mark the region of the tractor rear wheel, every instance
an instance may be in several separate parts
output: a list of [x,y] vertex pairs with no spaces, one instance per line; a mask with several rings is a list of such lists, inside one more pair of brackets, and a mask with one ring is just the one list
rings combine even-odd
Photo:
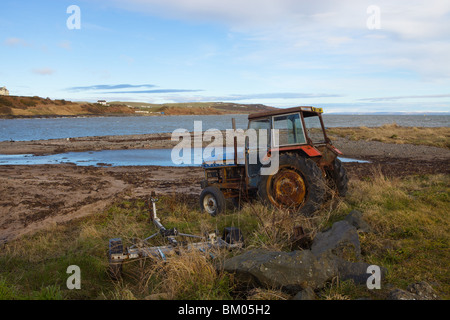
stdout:
[[211,216],[215,216],[225,211],[225,198],[223,192],[218,188],[213,186],[209,186],[204,189],[201,193],[200,198],[200,207],[202,212],[208,212]]
[[268,175],[262,176],[258,188],[258,192],[260,197],[265,203],[273,206],[290,210],[294,213],[298,213],[309,216],[320,208],[323,202],[326,191],[326,186],[321,169],[316,164],[313,160],[291,153],[287,153],[279,156],[279,171],[273,175]]
[[348,178],[347,173],[345,169],[340,160],[336,158],[334,162],[333,168],[333,172],[331,172],[331,175],[335,189],[338,193],[339,197],[340,196],[344,198],[348,190]]

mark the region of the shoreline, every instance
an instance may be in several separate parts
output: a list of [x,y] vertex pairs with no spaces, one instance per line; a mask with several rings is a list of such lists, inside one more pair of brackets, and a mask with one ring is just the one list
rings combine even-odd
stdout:
[[102,117],[134,117],[157,116],[161,116],[163,115],[151,114],[153,115],[137,114],[127,114],[123,113],[125,114],[89,114],[67,115],[0,115],[0,119],[48,119],[71,118],[80,118],[97,117],[101,118]]
[[[45,155],[58,154],[70,152],[80,152],[110,150],[143,149],[167,149],[172,148],[179,144],[180,139],[171,140],[172,133],[153,133],[151,134],[115,135],[105,136],[94,136],[60,139],[21,141],[0,141],[0,154],[9,155],[31,154],[36,155]],[[425,145],[387,143],[379,141],[355,140],[344,137],[333,135],[331,138],[332,142],[346,157],[364,160],[369,160],[380,158],[390,157],[420,160],[441,160],[450,159],[450,149],[440,147]],[[204,141],[200,135],[196,136],[191,131],[191,143],[201,143],[204,148],[212,143],[209,141]]]

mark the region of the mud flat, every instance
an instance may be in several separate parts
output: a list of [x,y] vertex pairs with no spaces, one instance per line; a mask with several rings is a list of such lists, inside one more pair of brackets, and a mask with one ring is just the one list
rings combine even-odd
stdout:
[[[146,198],[151,190],[160,194],[184,194],[196,198],[200,192],[200,182],[203,178],[203,170],[199,167],[160,167],[152,166],[130,167],[81,167],[69,164],[60,165],[0,166],[0,241],[8,241],[25,234],[31,233],[56,223],[63,223],[73,219],[100,212],[115,201],[128,198]],[[418,174],[450,173],[450,150],[441,148],[401,144],[389,144],[373,141],[351,141],[344,138],[337,138],[334,143],[347,157],[371,161],[368,163],[344,163],[351,179],[359,179],[370,175],[374,170],[381,170],[385,175],[399,177]],[[170,134],[119,136],[80,138],[23,142],[0,142],[0,154],[39,154],[112,149],[172,148],[177,142],[170,142]]]
[[110,168],[88,167],[78,167],[74,165],[36,165],[34,166],[0,166],[0,231],[0,242],[18,237],[56,223],[63,223],[73,219],[100,212],[116,200],[131,197],[139,197],[146,198],[153,189],[159,194],[181,193],[194,195],[201,191],[199,183],[203,175],[201,168],[162,167],[120,167]]

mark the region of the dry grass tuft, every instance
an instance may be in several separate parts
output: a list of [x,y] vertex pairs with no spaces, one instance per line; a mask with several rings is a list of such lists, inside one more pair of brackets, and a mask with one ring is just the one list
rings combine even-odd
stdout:
[[403,127],[398,125],[395,123],[385,125],[378,127],[363,127],[337,128],[329,128],[328,131],[329,135],[334,136],[346,137],[351,140],[380,141],[386,143],[403,144],[426,145],[450,149],[450,127]]
[[259,288],[255,288],[251,290],[250,290],[247,297],[247,300],[290,300],[291,296],[285,293],[280,290],[269,289]]
[[169,257],[166,261],[159,260],[154,262],[153,270],[158,273],[151,274],[149,278],[158,277],[158,283],[155,287],[153,292],[164,293],[168,299],[188,299],[201,300],[224,299],[229,299],[232,286],[232,281],[230,276],[219,270],[218,271],[210,258],[201,252],[191,252],[178,256]]

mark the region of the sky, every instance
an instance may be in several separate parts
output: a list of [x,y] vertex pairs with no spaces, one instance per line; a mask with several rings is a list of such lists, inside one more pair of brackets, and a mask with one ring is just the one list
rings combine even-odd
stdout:
[[38,96],[77,101],[139,101],[153,103],[219,101],[241,103],[258,103],[278,107],[313,105],[334,113],[407,112],[450,112],[450,0],[338,0],[303,1],[299,0],[61,0],[2,0],[0,11],[0,87],[6,86],[12,95]]

